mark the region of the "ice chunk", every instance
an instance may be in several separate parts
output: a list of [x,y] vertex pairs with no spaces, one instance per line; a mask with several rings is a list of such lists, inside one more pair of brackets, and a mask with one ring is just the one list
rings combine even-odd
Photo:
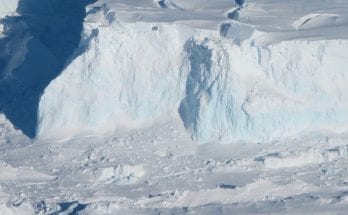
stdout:
[[110,167],[99,169],[95,171],[95,174],[97,178],[97,181],[106,183],[110,184],[112,183],[121,185],[128,184],[132,184],[138,181],[138,180],[146,174],[145,169],[140,165],[135,166],[123,165],[119,165],[115,167]]

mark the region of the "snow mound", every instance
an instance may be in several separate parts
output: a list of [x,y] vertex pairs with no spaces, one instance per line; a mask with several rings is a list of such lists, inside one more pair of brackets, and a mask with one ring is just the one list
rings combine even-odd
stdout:
[[269,154],[265,156],[257,158],[256,161],[261,161],[265,168],[274,169],[286,168],[297,167],[318,163],[322,163],[335,161],[341,158],[347,158],[348,152],[348,146],[341,146],[333,148],[326,150],[321,150],[313,148],[306,150],[282,153]]
[[35,211],[33,207],[30,203],[20,200],[17,201],[11,198],[11,195],[6,193],[1,190],[1,186],[0,189],[0,214],[5,215],[31,215],[35,214]]
[[343,21],[338,14],[309,14],[297,20],[293,23],[294,28],[295,28],[298,30],[310,29],[315,28],[330,26],[332,26],[336,24],[339,24]]
[[[268,180],[261,179],[246,185],[245,187],[233,189],[224,189],[220,188],[203,190],[197,191],[185,191],[177,195],[173,196],[172,202],[173,200],[175,202],[175,206],[180,207],[195,207],[213,203],[227,204],[231,204],[244,201],[255,202],[259,201],[283,199],[295,194],[295,195],[299,195],[305,193],[312,192],[318,189],[314,186],[302,181],[295,181],[287,182],[283,185],[279,185],[275,183]],[[159,204],[158,207],[168,207],[171,202],[167,201]]]
[[172,1],[168,0],[155,0],[154,2],[161,8],[177,9],[182,9],[181,7],[176,4]]
[[140,178],[144,176],[146,172],[142,165],[138,165],[134,166],[126,165],[119,165],[115,167],[108,167],[99,169],[94,172],[95,176],[96,178],[97,176],[97,181],[100,182],[108,184],[115,184],[120,185],[133,184],[137,182]]
[[1,173],[0,178],[0,182],[13,181],[11,180],[26,181],[36,182],[43,181],[52,180],[54,177],[41,173],[26,167],[22,167],[16,168],[10,166],[0,160],[0,171]]
[[[32,205],[28,203],[21,204],[20,206],[9,206],[5,203],[0,203],[0,214],[9,215],[34,215],[35,213],[35,211]],[[0,194],[1,196],[1,192]]]

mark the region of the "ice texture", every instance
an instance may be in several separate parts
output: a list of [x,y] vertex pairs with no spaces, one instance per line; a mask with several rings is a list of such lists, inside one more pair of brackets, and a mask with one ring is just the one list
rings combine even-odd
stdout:
[[67,0],[49,0],[45,1],[29,0],[23,0],[19,1],[17,6],[14,0],[0,2],[0,10],[4,9],[7,15],[3,18],[0,17],[0,112],[5,114],[6,118],[17,128],[21,130],[24,134],[31,138],[36,136],[38,105],[40,98],[44,90],[51,80],[58,76],[70,59],[80,41],[83,20],[86,15],[85,10],[86,5],[93,2],[94,0],[75,1]]
[[[123,14],[125,10],[117,11],[118,3],[103,1],[90,6],[85,22],[83,36],[75,58],[55,80],[46,88],[39,105],[38,135],[43,138],[52,137],[65,137],[79,134],[112,132],[116,129],[126,129],[140,127],[175,118],[180,118],[193,139],[199,143],[211,142],[254,141],[268,141],[308,131],[327,129],[338,131],[345,129],[348,121],[348,91],[347,78],[348,41],[336,34],[337,38],[330,40],[320,38],[312,25],[307,33],[300,32],[295,28],[289,37],[279,41],[284,36],[282,31],[272,35],[260,28],[232,20],[221,23],[218,19],[214,25],[220,24],[221,29],[202,28],[198,22],[188,24],[180,21],[154,21],[154,16],[144,15],[139,21],[134,21],[138,12],[131,14]],[[157,2],[148,1],[151,10],[169,10],[158,6]],[[169,12],[186,14],[189,7],[180,1],[176,1],[184,12]],[[191,15],[199,19],[203,19],[198,12]],[[217,5],[227,3],[218,0]],[[325,19],[325,24],[332,21]],[[145,6],[147,1],[141,1]]]

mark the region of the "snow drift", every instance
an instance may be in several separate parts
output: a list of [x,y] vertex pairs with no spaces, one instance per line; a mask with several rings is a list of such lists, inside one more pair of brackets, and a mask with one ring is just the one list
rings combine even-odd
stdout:
[[[129,14],[118,17],[117,10],[99,2],[90,7],[84,26],[83,37],[75,60],[46,88],[39,105],[38,133],[40,137],[63,137],[90,132],[104,133],[122,128],[132,128],[180,117],[193,139],[199,142],[219,141],[224,142],[239,140],[266,141],[306,131],[321,129],[345,129],[348,119],[347,51],[348,41],[343,39],[323,40],[319,38],[288,40],[282,42],[262,43],[264,37],[268,35],[250,26],[233,21],[226,21],[220,25],[220,29],[200,28],[197,23],[190,25],[179,22],[132,21]],[[150,2],[156,10],[164,10],[156,4]]]

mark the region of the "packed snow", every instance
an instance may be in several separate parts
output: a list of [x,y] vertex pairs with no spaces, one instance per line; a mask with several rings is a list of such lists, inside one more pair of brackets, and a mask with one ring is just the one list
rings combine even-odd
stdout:
[[51,0],[44,3],[33,0],[0,0],[0,214],[261,214],[345,214],[348,209],[348,131],[348,3],[344,0],[296,0],[288,1],[266,0],[139,0],[135,1],[123,0]]

